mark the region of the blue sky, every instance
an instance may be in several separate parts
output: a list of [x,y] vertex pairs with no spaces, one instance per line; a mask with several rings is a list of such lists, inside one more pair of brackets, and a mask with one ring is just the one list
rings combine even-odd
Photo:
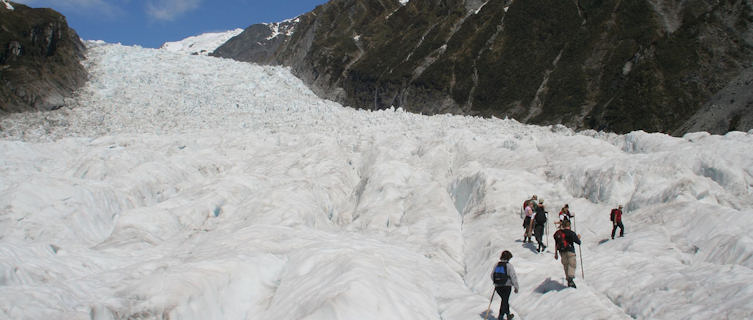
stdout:
[[164,42],[177,40],[207,32],[215,32],[247,27],[252,24],[266,22],[276,22],[295,17],[306,12],[313,10],[316,6],[327,2],[327,0],[205,0],[10,0],[13,2],[22,3],[32,7],[45,7],[52,8],[65,15],[70,26],[76,30],[80,37],[86,40],[103,40],[107,42],[129,45],[140,45],[144,47],[158,47]]

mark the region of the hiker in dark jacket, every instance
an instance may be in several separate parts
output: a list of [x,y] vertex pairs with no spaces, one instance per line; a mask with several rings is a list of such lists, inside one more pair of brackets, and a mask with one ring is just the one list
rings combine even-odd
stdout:
[[623,206],[619,204],[618,208],[612,210],[610,214],[610,219],[612,222],[613,226],[611,234],[611,239],[614,239],[616,231],[618,227],[620,228],[620,232],[619,236],[622,237],[624,236],[624,226],[622,223],[622,210]]
[[509,299],[513,286],[515,294],[519,292],[519,287],[517,277],[513,266],[508,261],[513,257],[510,251],[505,250],[501,253],[500,260],[497,264],[492,272],[492,279],[494,282],[495,271],[502,263],[508,278],[504,283],[495,283],[495,290],[500,296],[502,301],[501,302],[498,319],[502,319],[503,315],[506,315],[508,320],[512,319],[514,315],[510,313],[509,306]]
[[568,284],[568,287],[576,288],[574,280],[577,263],[574,244],[581,245],[580,235],[578,235],[570,229],[570,221],[563,221],[561,225],[562,229],[556,231],[554,235],[556,250],[554,258],[558,260],[558,254],[562,256],[561,262],[563,266]]
[[545,210],[544,201],[540,200],[537,207],[536,211],[532,219],[533,229],[535,238],[538,244],[537,252],[542,252],[547,248],[542,241],[547,220],[547,211]]

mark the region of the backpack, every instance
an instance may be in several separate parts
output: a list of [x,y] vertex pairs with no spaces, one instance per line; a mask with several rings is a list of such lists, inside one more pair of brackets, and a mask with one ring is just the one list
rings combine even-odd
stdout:
[[565,232],[563,230],[559,230],[555,232],[553,236],[555,241],[555,246],[558,251],[565,250],[569,245],[568,241],[567,241]]
[[536,213],[535,218],[536,225],[537,224],[542,225],[546,223],[547,219],[545,210],[541,207],[540,206]]
[[610,215],[610,221],[615,221],[615,217],[616,211],[618,209],[612,209]]
[[493,277],[493,281],[495,286],[504,286],[509,278],[509,276],[506,271],[507,267],[507,263],[505,262],[499,262],[495,268],[494,270]]

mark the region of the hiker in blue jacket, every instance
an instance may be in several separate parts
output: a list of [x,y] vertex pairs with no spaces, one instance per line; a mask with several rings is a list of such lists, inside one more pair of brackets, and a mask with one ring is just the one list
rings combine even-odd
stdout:
[[[508,261],[513,257],[510,251],[505,250],[501,253],[500,260],[497,264],[492,272],[492,279],[494,282],[495,290],[500,296],[502,301],[501,302],[498,319],[502,320],[504,315],[506,315],[508,320],[512,319],[514,315],[510,313],[509,306],[509,299],[513,286],[515,293],[518,293],[519,287],[517,277],[514,268]],[[499,277],[499,271],[503,271],[506,276]],[[501,266],[503,269],[499,269]]]

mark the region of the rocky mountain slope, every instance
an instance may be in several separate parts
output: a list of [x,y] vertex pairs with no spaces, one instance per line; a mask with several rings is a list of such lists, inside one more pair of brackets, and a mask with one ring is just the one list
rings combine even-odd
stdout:
[[[753,128],[753,84],[753,0],[569,0],[516,1],[508,0],[332,0],[297,19],[274,25],[254,25],[216,50],[212,55],[259,63],[287,65],[319,95],[354,107],[376,109],[394,106],[425,114],[448,113],[514,118],[525,123],[548,124],[560,123],[576,129],[590,128],[621,132],[634,130],[659,131],[678,135],[688,131],[704,130],[716,133]],[[274,32],[283,24],[287,32]]]
[[64,98],[72,95],[74,90],[84,84],[87,77],[86,72],[80,62],[84,57],[85,48],[75,31],[68,27],[65,17],[51,9],[33,9],[20,4],[6,2],[0,6],[0,115],[4,113],[34,110],[50,110],[64,106]]

